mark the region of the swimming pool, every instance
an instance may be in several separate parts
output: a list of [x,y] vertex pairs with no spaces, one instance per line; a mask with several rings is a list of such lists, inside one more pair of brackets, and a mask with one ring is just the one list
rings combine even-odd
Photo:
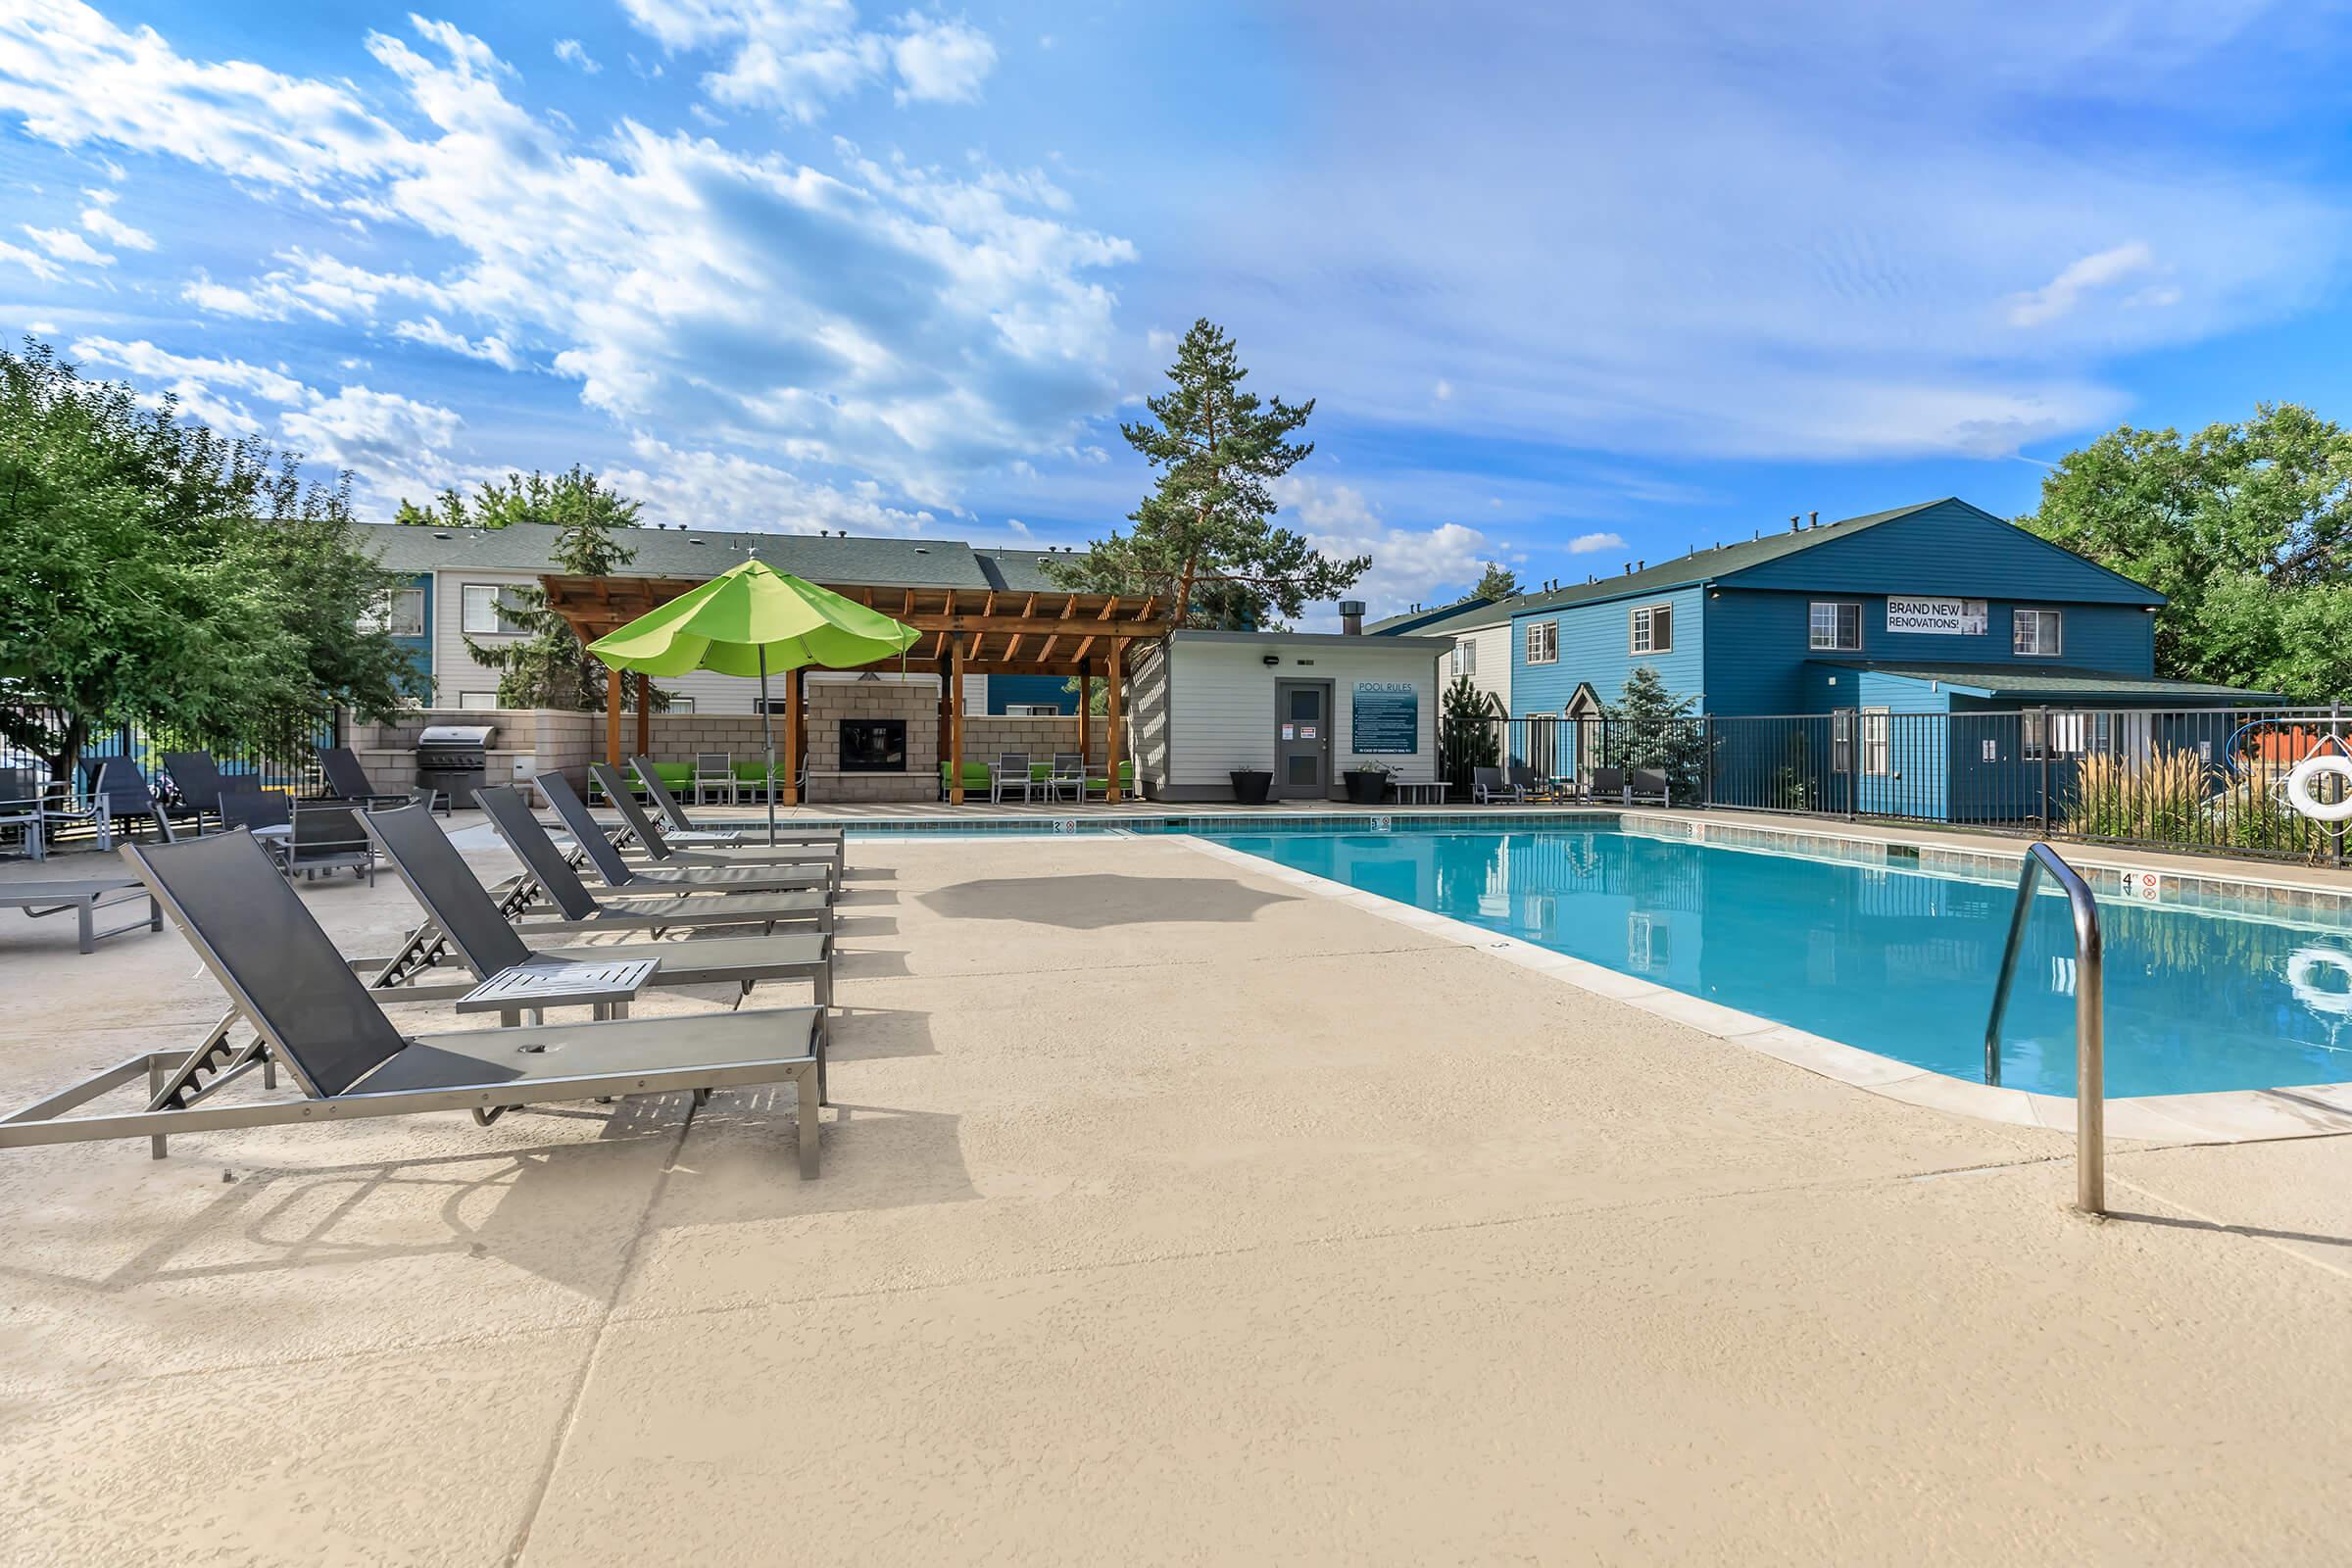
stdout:
[[[1599,828],[1492,832],[1201,834],[1214,843],[1940,1073],[1982,1083],[1984,1025],[2013,906],[2014,887],[1845,862],[1664,840]],[[2107,1094],[2117,1097],[2281,1087],[2352,1081],[2352,932],[2103,900]],[[2003,1085],[2064,1097],[2074,1093],[2074,967],[2064,900],[2037,898],[2004,1028]]]

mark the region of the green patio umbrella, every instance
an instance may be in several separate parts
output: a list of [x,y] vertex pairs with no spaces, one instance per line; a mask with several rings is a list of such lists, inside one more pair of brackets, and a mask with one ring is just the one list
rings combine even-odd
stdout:
[[674,676],[698,669],[759,679],[767,753],[768,832],[771,846],[775,835],[776,749],[767,698],[767,673],[811,665],[838,668],[860,666],[905,651],[920,637],[918,630],[836,593],[751,559],[590,644],[588,651],[610,667],[658,676]]

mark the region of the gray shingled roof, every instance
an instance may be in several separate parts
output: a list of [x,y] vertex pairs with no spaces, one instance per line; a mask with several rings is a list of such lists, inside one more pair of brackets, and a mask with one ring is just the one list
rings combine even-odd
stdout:
[[2153,700],[2171,699],[2199,703],[2217,700],[2278,701],[2278,694],[2255,692],[2210,683],[2049,665],[1953,665],[1847,660],[1815,660],[1821,664],[1922,681],[1935,681],[1953,689],[1996,698],[2079,701],[2102,696]]
[[1452,606],[1408,612],[1384,617],[1365,625],[1367,635],[1394,635],[1405,632],[1434,635],[1461,626],[1478,624],[1481,618],[1496,621],[1509,619],[1509,610],[1478,596],[1470,596]]
[[[1042,569],[1049,551],[973,547],[957,540],[821,536],[775,533],[636,528],[627,537],[637,555],[621,574],[704,580],[753,556],[781,571],[815,581],[889,587],[954,587],[1024,592],[1055,589]],[[515,524],[499,530],[380,524],[358,525],[388,570],[414,572],[471,567],[494,571],[546,572],[558,569],[552,555],[559,529],[547,524]]]

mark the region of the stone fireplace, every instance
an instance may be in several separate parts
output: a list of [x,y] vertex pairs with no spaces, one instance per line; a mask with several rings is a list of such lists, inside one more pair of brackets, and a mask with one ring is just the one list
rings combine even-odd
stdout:
[[940,685],[934,676],[859,678],[811,675],[804,678],[808,755],[806,799],[812,804],[865,802],[908,803],[933,801],[937,798]]

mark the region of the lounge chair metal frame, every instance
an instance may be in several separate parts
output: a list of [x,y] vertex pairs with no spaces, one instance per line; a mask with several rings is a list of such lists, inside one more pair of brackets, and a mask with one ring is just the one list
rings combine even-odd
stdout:
[[[431,1064],[389,1075],[383,1070],[409,1050],[421,1048],[448,1062],[467,1059],[463,1048],[490,1044],[530,1062],[586,1043],[589,1054],[625,1044],[633,1030],[649,1042],[676,1031],[677,1020],[632,1020],[407,1037],[395,1031],[249,835],[223,833],[160,851],[189,864],[188,878],[204,875],[215,859],[251,883],[251,875],[233,857],[246,856],[300,922],[285,925],[309,951],[312,983],[332,986],[317,968],[321,950],[350,991],[336,997],[303,999],[341,1007],[358,1033],[331,1041],[317,1063],[282,1033],[271,1010],[251,994],[171,884],[182,874],[158,871],[151,851],[127,844],[122,853],[231,1000],[229,1012],[195,1050],[141,1053],[0,1119],[0,1150],[147,1136],[152,1158],[165,1158],[170,1135],[466,1109],[485,1126],[517,1105],[691,1091],[698,1105],[714,1089],[793,1083],[798,1095],[799,1172],[805,1180],[818,1175],[818,1112],[823,1018],[819,1008],[796,1008],[706,1016],[733,1034],[748,1020],[773,1020],[788,1037],[796,1024],[808,1031],[804,1054],[533,1076],[520,1067],[503,1082],[405,1083]],[[261,1067],[268,1086],[281,1063],[294,1076],[306,1099],[234,1104],[205,1103],[221,1089]],[[75,1116],[67,1113],[144,1077],[148,1106],[137,1112]],[[255,1030],[254,1040],[239,1048],[229,1040],[240,1019]],[[239,891],[249,907],[261,906],[266,895],[254,886]],[[390,1036],[390,1048],[372,1061],[359,1059]],[[304,954],[285,950],[280,961],[300,966]],[[365,1087],[377,1075],[391,1079],[382,1090]]]
[[565,831],[612,892],[623,897],[691,892],[788,891],[818,885],[830,889],[836,880],[830,860],[775,864],[745,862],[720,865],[628,862],[564,775],[550,772],[534,780],[560,818]]
[[591,763],[590,775],[623,818],[609,840],[616,851],[641,850],[652,864],[679,867],[770,864],[830,864],[832,885],[839,887],[844,867],[844,846],[838,836],[830,841],[830,853],[824,840],[797,843],[782,839],[772,847],[757,840],[747,842],[737,835],[704,835],[707,847],[701,854],[694,848],[674,844],[643,807],[624,792],[615,792],[615,785],[625,782],[610,763]]

